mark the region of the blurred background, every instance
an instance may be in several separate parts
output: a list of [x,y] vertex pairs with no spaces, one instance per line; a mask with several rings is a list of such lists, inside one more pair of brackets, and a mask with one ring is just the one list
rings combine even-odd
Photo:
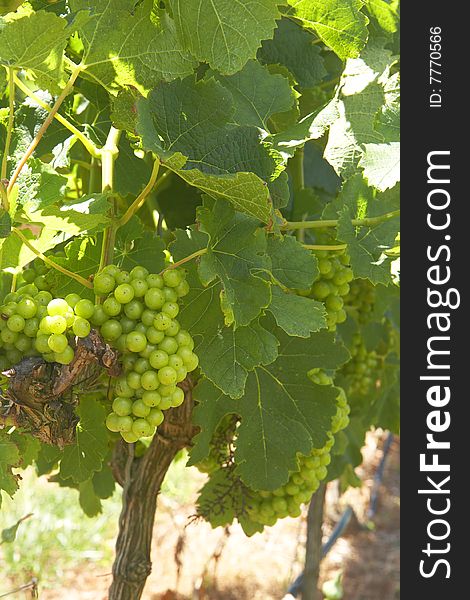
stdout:
[[[194,468],[185,468],[186,456],[183,452],[169,470],[158,505],[153,544],[153,568],[143,596],[144,600],[287,600],[289,587],[303,569],[305,549],[307,507],[299,519],[283,519],[263,533],[247,538],[237,524],[225,529],[212,529],[208,523],[192,519],[197,492],[207,478]],[[7,528],[26,515],[33,514],[19,525],[15,542],[0,544],[0,598],[31,598],[31,588],[8,594],[37,578],[40,598],[44,600],[105,600],[109,586],[121,499],[119,491],[103,503],[102,513],[94,518],[86,518],[77,502],[76,491],[48,483],[45,477],[38,478],[32,468],[26,472],[14,502],[4,495],[0,516],[0,530]],[[325,542],[347,506],[352,506],[354,514],[344,532],[323,561],[321,567],[321,582],[333,582],[341,576],[343,591],[335,592],[346,600],[398,600],[399,592],[399,440],[395,438],[388,454],[379,488],[377,511],[372,522],[368,516],[373,479],[381,462],[386,434],[380,430],[369,433],[363,450],[364,462],[356,471],[363,485],[341,494],[335,481],[328,484],[323,532]]]

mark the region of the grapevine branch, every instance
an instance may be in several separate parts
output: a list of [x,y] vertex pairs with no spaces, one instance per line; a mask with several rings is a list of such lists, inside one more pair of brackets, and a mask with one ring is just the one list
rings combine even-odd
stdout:
[[325,250],[328,251],[338,251],[343,250],[347,248],[347,244],[329,245],[315,245],[303,244],[303,247],[307,249],[319,251]]
[[51,267],[59,271],[69,277],[73,278],[81,284],[88,288],[92,289],[93,287],[92,283],[79,275],[72,272],[58,264],[45,255],[36,248],[34,246],[19,229],[13,227],[12,231],[22,242],[26,246],[30,249],[29,250]]
[[[338,227],[339,220],[316,220],[314,221],[291,221],[293,222],[285,221],[279,228],[284,231],[289,230],[325,228]],[[400,216],[400,209],[374,217],[368,217],[361,219],[352,219],[350,223],[354,226],[363,227],[372,227],[379,224],[396,217]]]
[[193,259],[203,255],[207,253],[208,249],[207,248],[203,248],[189,255],[178,261],[167,266],[162,272],[178,268],[180,266],[192,260]]
[[18,165],[13,173],[8,185],[7,191],[8,195],[12,190],[22,170],[38,145],[43,136],[50,125],[63,102],[72,89],[76,80],[83,68],[84,67],[80,64],[74,68],[67,83],[51,109],[48,116],[36,134]]
[[[7,169],[9,152],[11,141],[14,122],[14,102],[15,86],[13,76],[14,76],[14,72],[12,68],[8,68],[8,78],[9,100],[9,111],[7,129],[4,152],[1,167],[1,174],[0,179],[5,181],[7,174]],[[4,210],[8,210],[8,198],[6,194],[5,202],[7,206],[3,206]]]
[[116,227],[120,227],[126,224],[132,217],[143,205],[147,197],[152,191],[156,185],[159,171],[160,167],[160,161],[157,157],[154,162],[152,172],[149,180],[147,184],[140,194],[138,195],[136,199],[129,207],[123,216],[117,221]]
[[[101,150],[76,127],[67,119],[57,112],[56,111],[54,118],[71,132],[84,146],[90,155],[95,158],[99,158],[101,154]],[[26,95],[31,98],[34,102],[45,110],[51,113],[51,107],[27,87],[22,80],[15,75],[14,78],[14,82],[19,89]]]

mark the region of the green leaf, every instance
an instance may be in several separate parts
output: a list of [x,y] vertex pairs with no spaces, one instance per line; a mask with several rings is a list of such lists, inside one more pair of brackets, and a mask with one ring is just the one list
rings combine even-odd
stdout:
[[274,317],[278,325],[289,335],[307,338],[312,333],[326,327],[326,311],[323,304],[312,299],[285,292],[275,285],[272,289],[272,301],[268,309]]
[[103,463],[103,467],[101,471],[95,472],[92,478],[93,490],[97,497],[101,499],[105,499],[109,498],[113,495],[115,488],[115,481],[110,467],[105,463]]
[[375,199],[373,191],[359,174],[346,182],[338,198],[339,218],[337,233],[338,240],[347,243],[353,271],[356,277],[369,279],[374,284],[381,283],[387,285],[392,281],[390,271],[391,259],[383,253],[393,247],[399,230],[399,217],[392,218],[371,227],[360,227],[352,225],[351,220],[381,215],[398,208],[398,198],[393,195],[389,198],[379,196]]
[[210,475],[209,479],[200,492],[197,502],[197,513],[210,523],[214,527],[230,525],[236,517],[248,537],[263,530],[263,526],[258,523],[251,521],[246,511],[246,507],[250,500],[249,491],[240,479],[236,469],[230,468],[224,468],[218,470]]
[[282,18],[278,23],[273,39],[264,41],[258,53],[258,59],[265,64],[277,64],[285,66],[292,74],[301,88],[311,88],[317,85],[325,76],[327,72],[324,66],[324,61],[320,53],[320,49],[310,32],[306,31],[298,24],[286,18]]
[[170,0],[169,4],[175,20],[178,36],[182,43],[199,61],[208,63],[210,67],[224,74],[232,74],[240,70],[250,58],[254,58],[262,40],[272,38],[277,19],[280,15],[277,6],[278,0],[238,0],[234,3],[223,0]]
[[[182,48],[176,36],[173,24],[168,20],[160,20],[156,24],[151,18],[152,2],[145,1],[136,6],[135,0],[94,0],[89,19],[80,29],[80,35],[85,49],[83,59],[87,73],[96,81],[113,93],[124,86],[134,86],[143,94],[161,80],[167,81],[190,74],[196,65],[194,59]],[[88,0],[69,0],[72,10],[91,9]]]
[[28,211],[39,210],[56,203],[63,199],[67,183],[67,179],[56,171],[52,166],[37,159],[31,158],[23,169],[18,179],[19,202]]
[[155,234],[144,230],[143,225],[139,218],[134,216],[125,226],[119,229],[116,237],[115,254],[115,262],[121,267],[126,270],[130,270],[135,266],[140,265],[146,267],[151,273],[159,273],[165,266],[165,257],[163,252],[165,248],[165,244],[163,240]]
[[379,43],[371,42],[358,59],[348,59],[340,83],[341,95],[332,101],[338,112],[338,116],[330,125],[329,136],[324,155],[326,159],[333,167],[338,175],[346,179],[355,174],[364,149],[364,144],[379,144],[384,142],[384,135],[376,128],[377,120],[384,109],[384,105],[391,100],[391,92],[388,87],[389,71],[395,59],[387,49],[382,48]]
[[194,413],[194,422],[201,427],[201,433],[194,438],[195,446],[191,453],[191,462],[207,456],[215,418],[210,416],[213,412],[220,417],[215,426],[225,414],[238,414],[241,418],[241,424],[237,431],[237,446],[235,458],[243,482],[254,489],[275,489],[287,482],[289,471],[297,469],[296,452],[308,454],[313,447],[322,448],[331,429],[331,419],[335,412],[335,400],[337,392],[334,387],[320,386],[312,383],[307,376],[307,371],[315,367],[333,369],[346,361],[349,355],[345,348],[334,340],[333,334],[317,333],[306,339],[289,336],[276,330],[280,341],[279,356],[275,362],[267,366],[256,367],[248,377],[245,394],[241,399],[231,400],[207,380],[203,380],[194,391],[194,396],[199,402]]
[[94,517],[102,512],[102,505],[100,499],[96,494],[91,479],[87,479],[89,480],[84,481],[79,484],[79,502],[81,507],[85,514],[89,517]]
[[234,102],[235,112],[232,119],[235,124],[258,127],[268,131],[268,120],[273,114],[288,111],[293,107],[296,98],[287,78],[279,74],[271,74],[267,68],[262,66],[256,61],[252,60],[247,63],[241,71],[230,76],[215,75],[215,77],[231,94]]
[[271,211],[266,183],[276,177],[282,169],[279,156],[261,141],[259,130],[253,127],[235,127],[229,123],[235,112],[232,95],[219,83],[212,79],[196,82],[192,76],[183,80],[156,87],[146,99],[141,99],[137,104],[138,115],[137,130],[142,137],[144,149],[153,151],[163,159],[166,167],[174,171],[188,183],[201,189],[214,198],[223,198],[232,202],[236,208],[267,222]]
[[10,14],[0,19],[0,64],[18,69],[28,69],[32,71],[40,84],[53,91],[58,89],[63,82],[63,54],[68,38],[87,18],[86,13],[82,12],[69,22],[65,19],[44,11],[32,12],[30,8],[22,7],[18,12]]
[[11,231],[11,224],[12,226],[11,218],[8,212],[4,211],[5,210],[0,210],[0,238],[5,238],[9,236]]
[[108,450],[108,439],[106,427],[104,423],[106,412],[101,403],[87,396],[83,396],[77,411],[80,418],[76,431],[76,443],[64,449],[60,467],[60,477],[65,480],[70,478],[73,482],[80,483],[87,481],[96,472],[101,470],[103,462]]
[[267,139],[277,151],[281,153],[286,159],[293,157],[297,148],[302,147],[307,141],[321,138],[332,125],[339,117],[338,107],[336,102],[330,102],[329,104],[307,115],[296,123],[279,133],[268,137]]
[[396,7],[392,5],[386,0],[364,0],[365,7],[370,15],[375,18],[382,29],[388,33],[394,33],[398,31],[399,16]]
[[209,235],[209,243],[207,251],[201,258],[199,266],[199,274],[203,284],[207,285],[217,278],[221,281],[223,288],[223,309],[228,323],[233,322],[237,325],[247,325],[260,314],[261,310],[269,305],[271,299],[270,286],[268,282],[257,276],[257,272],[268,269],[269,264],[265,254],[267,245],[265,231],[259,228],[258,221],[245,215],[237,213],[227,204],[220,201],[213,202],[208,200],[197,210],[197,217],[201,230]]
[[288,0],[288,4],[293,8],[288,13],[301,21],[303,26],[314,30],[324,43],[328,46],[342,59],[358,56],[366,43],[368,35],[367,26],[368,18],[360,12],[363,5],[363,0]]
[[370,185],[381,191],[393,188],[400,179],[400,142],[393,142],[386,144],[365,144],[363,155],[359,163],[359,167],[363,169],[365,177]]
[[4,430],[0,430],[0,507],[2,498],[1,489],[11,496],[18,490],[18,482],[19,476],[13,474],[12,468],[20,466],[21,462],[21,458],[18,446]]
[[275,279],[282,285],[291,289],[298,289],[302,290],[310,287],[319,275],[317,259],[312,252],[305,248],[298,242],[294,236],[287,235],[278,237],[269,236],[267,244],[267,252],[271,260],[271,272]]
[[[65,247],[66,257],[55,257],[54,260],[60,265],[65,267],[74,273],[81,276],[86,279],[93,274],[97,272],[99,267],[101,254],[101,249],[99,245],[93,237],[75,238]],[[94,295],[93,290],[87,289],[74,279],[67,276],[55,269],[51,269],[47,275],[47,281],[56,297],[64,297],[71,293],[77,293],[81,296],[94,301]]]

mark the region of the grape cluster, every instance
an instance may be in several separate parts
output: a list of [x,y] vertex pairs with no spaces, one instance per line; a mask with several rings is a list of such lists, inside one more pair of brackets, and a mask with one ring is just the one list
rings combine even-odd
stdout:
[[370,281],[363,279],[356,279],[351,282],[348,295],[344,298],[344,302],[347,312],[351,312],[358,322],[362,324],[368,321],[371,313],[373,311],[376,299],[376,291],[375,287]]
[[[319,486],[321,481],[327,477],[327,468],[331,461],[330,452],[335,440],[333,435],[348,426],[349,420],[349,407],[344,390],[338,387],[339,391],[336,401],[337,409],[332,421],[332,430],[328,434],[328,440],[322,449],[313,449],[308,456],[302,455],[297,455],[299,467],[297,471],[291,473],[287,483],[274,491],[262,491],[251,494],[248,512],[251,519],[263,525],[272,526],[277,520],[288,516],[295,517],[299,516],[301,512],[301,505],[308,502]],[[318,369],[309,372],[309,377],[316,383],[322,385],[330,385],[334,382],[325,372]]]
[[144,267],[136,266],[129,272],[121,270],[116,265],[109,265],[94,277],[94,293],[102,298],[102,303],[90,307],[90,322],[100,330],[102,338],[122,354],[123,374],[116,380],[112,410],[106,420],[107,428],[114,432],[119,432],[125,441],[132,443],[141,438],[151,436],[164,419],[163,411],[180,405],[184,400],[184,390],[176,385],[185,379],[186,375],[198,367],[198,357],[193,353],[194,343],[189,333],[181,328],[176,318],[179,312],[179,300],[190,291],[183,271],[175,269],[164,271],[162,275],[149,273]]
[[[327,311],[327,326],[330,331],[336,331],[336,325],[345,321],[347,316],[343,307],[344,303],[344,298],[350,293],[350,288],[349,284],[353,278],[353,274],[351,269],[349,256],[345,250],[334,251],[324,250],[316,250],[315,254],[318,260],[319,276],[313,284],[309,295],[314,299],[324,303]],[[327,241],[327,238],[319,236],[319,242]]]

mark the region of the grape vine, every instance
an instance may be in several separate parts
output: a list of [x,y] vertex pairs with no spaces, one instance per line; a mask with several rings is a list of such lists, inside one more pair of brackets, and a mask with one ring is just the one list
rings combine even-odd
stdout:
[[[399,317],[399,8],[396,2],[338,2],[321,11],[313,0],[227,3],[221,0],[85,2],[85,0],[3,2],[0,11],[0,499],[18,491],[21,469],[33,464],[54,483],[79,489],[79,499],[88,516],[95,516],[107,496],[96,481],[102,476],[123,486],[123,504],[110,599],[140,598],[149,571],[152,512],[166,470],[180,448],[188,448],[188,466],[195,465],[208,476],[197,501],[197,513],[216,527],[238,520],[249,536],[281,519],[298,515],[323,481],[339,478],[345,486],[353,482],[362,440],[371,426],[398,430]],[[131,547],[149,562],[136,579],[128,576]]]

